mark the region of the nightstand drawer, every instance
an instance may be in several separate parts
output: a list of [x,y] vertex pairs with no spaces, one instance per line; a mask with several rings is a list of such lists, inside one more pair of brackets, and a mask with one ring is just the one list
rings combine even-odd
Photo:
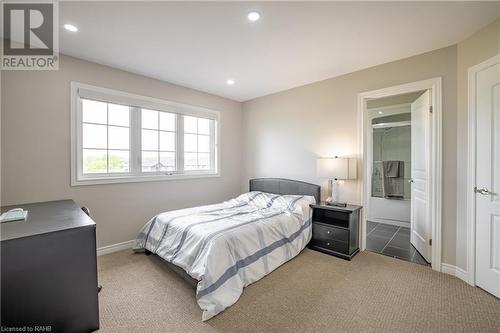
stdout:
[[344,242],[336,240],[328,240],[321,239],[317,240],[312,240],[312,245],[318,247],[338,252],[344,254],[349,254],[349,247],[347,242]]
[[312,235],[313,240],[336,240],[348,243],[349,239],[349,230],[342,229],[324,225],[317,223],[313,223],[313,237]]

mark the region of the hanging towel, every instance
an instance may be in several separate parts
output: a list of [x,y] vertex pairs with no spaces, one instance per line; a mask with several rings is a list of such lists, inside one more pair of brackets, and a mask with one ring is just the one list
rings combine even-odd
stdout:
[[383,191],[384,197],[389,198],[396,198],[400,199],[404,198],[404,161],[383,161]]
[[384,178],[383,188],[384,192],[384,197],[387,198],[396,198],[400,199],[404,198],[404,179],[402,178]]
[[384,161],[382,162],[383,166],[384,178],[396,178],[400,177],[400,165],[404,162],[400,161]]

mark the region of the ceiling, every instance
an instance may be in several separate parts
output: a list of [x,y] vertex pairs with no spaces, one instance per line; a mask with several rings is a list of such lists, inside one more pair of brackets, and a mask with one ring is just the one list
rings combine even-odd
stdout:
[[[328,78],[455,44],[494,20],[500,15],[500,2],[383,2],[255,2],[60,2],[60,25],[71,23],[80,29],[75,33],[60,29],[60,52],[73,56],[192,88],[239,101],[244,101]],[[251,9],[262,13],[259,22],[250,22],[246,16]],[[234,86],[228,86],[225,81],[230,78],[235,80]]]

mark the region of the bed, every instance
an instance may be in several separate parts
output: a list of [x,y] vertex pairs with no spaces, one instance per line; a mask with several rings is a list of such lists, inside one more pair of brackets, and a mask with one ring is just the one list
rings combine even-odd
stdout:
[[310,204],[319,202],[320,186],[292,180],[271,178],[250,179],[248,192],[223,203],[165,212],[154,217],[141,229],[133,251],[155,254],[164,259],[168,266],[196,288],[196,299],[202,311],[202,320],[208,320],[236,302],[243,292],[243,288],[257,281],[300,253],[308,243],[312,236]]

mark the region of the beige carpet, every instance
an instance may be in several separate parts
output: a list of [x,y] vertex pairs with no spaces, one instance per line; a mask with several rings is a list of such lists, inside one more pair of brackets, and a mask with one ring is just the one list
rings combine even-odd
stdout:
[[437,273],[426,267],[368,252],[360,253],[350,262],[307,249],[297,257],[261,280],[246,288],[238,302],[208,322],[201,322],[201,312],[195,300],[194,291],[190,286],[167,268],[158,257],[124,251],[99,257],[99,279],[103,287],[100,297],[101,332],[116,332],[500,332],[500,300],[477,288],[471,287],[459,279],[441,273]]

